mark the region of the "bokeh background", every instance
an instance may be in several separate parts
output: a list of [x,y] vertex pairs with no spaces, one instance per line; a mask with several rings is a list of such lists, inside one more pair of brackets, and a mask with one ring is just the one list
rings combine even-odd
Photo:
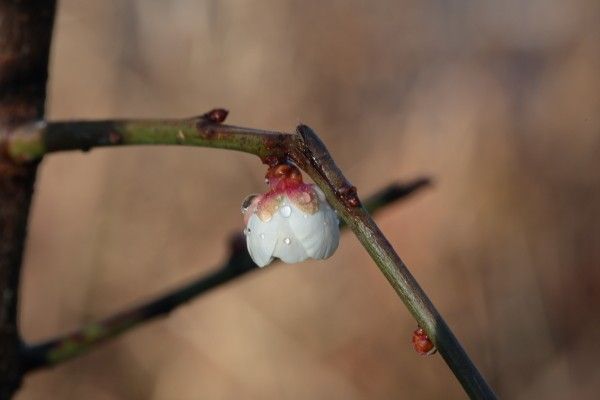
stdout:
[[[343,170],[364,197],[390,182],[425,175],[435,178],[435,186],[379,214],[376,219],[500,396],[512,399],[593,399],[600,391],[600,289],[600,3],[594,0],[518,0],[257,1],[60,0],[52,54],[48,107],[51,119],[138,117],[188,117],[220,105],[231,110],[229,123],[289,131],[301,120],[318,131]],[[267,268],[223,287],[72,362],[28,376],[17,399],[461,399],[465,395],[439,356],[424,358],[413,352],[409,338],[417,326],[354,236],[345,234],[337,254],[328,261]],[[242,229],[239,207],[245,195],[262,190],[264,169],[254,157],[238,153],[196,148],[138,147],[52,155],[42,165],[33,210],[24,272],[21,325],[27,340],[36,341],[66,332],[151,297],[214,268],[226,257],[228,236]]]

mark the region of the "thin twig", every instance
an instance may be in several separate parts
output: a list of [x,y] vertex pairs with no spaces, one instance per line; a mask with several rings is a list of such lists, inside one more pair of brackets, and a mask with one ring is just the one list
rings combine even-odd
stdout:
[[[226,263],[211,273],[155,299],[141,305],[119,313],[104,320],[89,324],[77,331],[36,345],[27,346],[23,348],[26,370],[30,371],[59,364],[86,353],[108,340],[116,337],[151,320],[166,315],[179,306],[221,285],[229,282],[247,273],[258,269],[248,254],[245,246],[244,235],[237,234],[232,237],[230,244],[230,255]],[[405,199],[420,189],[430,184],[429,178],[422,178],[403,184],[392,184],[370,197],[365,204],[369,212],[374,212],[398,200]]]
[[313,130],[304,125],[298,126],[295,134],[264,131],[221,124],[227,114],[226,110],[216,109],[197,118],[183,120],[155,121],[52,122],[45,124],[25,126],[13,133],[7,146],[8,152],[16,161],[40,158],[47,152],[78,149],[87,150],[93,147],[135,144],[175,144],[220,148],[242,151],[259,156],[264,163],[274,165],[291,160],[308,174],[325,193],[328,200],[353,231],[419,324],[426,332],[469,396],[478,399],[496,399],[495,395],[435,307],[362,205],[355,187],[350,184],[334,162],[326,148]]

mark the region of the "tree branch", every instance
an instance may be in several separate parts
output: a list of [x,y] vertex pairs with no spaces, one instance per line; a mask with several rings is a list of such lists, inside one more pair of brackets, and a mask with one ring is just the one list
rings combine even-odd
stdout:
[[138,144],[188,145],[229,149],[258,155],[265,164],[274,165],[290,160],[307,173],[324,192],[328,200],[342,219],[353,231],[419,324],[426,332],[469,396],[478,399],[496,399],[495,395],[466,353],[446,323],[361,203],[355,187],[350,184],[334,162],[326,148],[313,130],[304,125],[298,126],[294,134],[264,131],[221,124],[227,115],[225,110],[217,109],[199,117],[183,120],[153,121],[121,121],[53,122],[27,125],[13,132],[7,145],[8,153],[16,160],[29,160],[41,158],[44,153],[75,149],[88,150],[93,147]]
[[476,399],[495,399],[496,396],[467,354],[451,330],[423,290],[373,220],[366,209],[361,206],[355,187],[349,183],[335,164],[324,145],[313,130],[303,124],[297,127],[296,146],[300,154],[294,153],[289,155],[301,168],[307,172],[324,191],[328,200],[358,238],[419,324],[426,332],[469,396]]
[[46,153],[69,150],[79,150],[86,151],[98,147],[128,145],[180,145],[219,148],[240,151],[256,155],[263,159],[274,156],[285,157],[285,151],[289,146],[293,135],[283,133],[231,126],[221,124],[227,115],[227,110],[216,109],[199,117],[177,120],[142,120],[39,122],[23,125],[13,131],[7,144],[8,153],[16,161],[26,161],[39,159]]
[[[166,315],[179,306],[221,285],[229,282],[250,272],[258,269],[248,254],[245,243],[245,237],[241,234],[232,235],[230,243],[230,255],[226,263],[211,273],[155,299],[136,307],[119,313],[104,320],[89,324],[77,331],[36,345],[26,346],[22,349],[27,372],[56,365],[86,353],[108,340],[116,337],[151,320]],[[429,179],[423,178],[403,184],[393,184],[380,191],[369,198],[366,203],[366,207],[370,212],[374,212],[398,200],[405,199],[430,183]]]
[[23,251],[25,243],[27,223],[38,163],[15,163],[6,148],[9,133],[16,125],[43,118],[45,98],[49,49],[54,18],[55,0],[14,0],[0,2],[0,399],[9,399],[20,385],[23,376],[21,359],[18,350],[20,342],[18,327],[17,309],[19,298],[19,283]]

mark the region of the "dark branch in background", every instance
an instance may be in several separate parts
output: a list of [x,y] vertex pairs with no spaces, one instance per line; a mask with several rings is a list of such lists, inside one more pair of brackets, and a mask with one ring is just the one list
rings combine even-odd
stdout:
[[19,353],[20,336],[17,325],[17,313],[19,281],[29,211],[37,169],[37,161],[26,163],[15,163],[6,146],[9,134],[15,126],[43,118],[50,42],[55,10],[54,0],[33,0],[11,1],[5,0],[0,3],[0,399],[9,399],[20,385],[22,378],[22,360]]
[[[41,344],[24,347],[23,352],[27,371],[53,366],[83,354],[95,348],[99,344],[116,337],[157,317],[165,316],[177,307],[221,285],[229,282],[250,272],[258,269],[248,254],[245,243],[245,237],[241,234],[237,234],[232,237],[230,244],[230,255],[226,263],[213,272],[194,281],[146,303],[125,311],[101,321],[87,325],[80,330],[59,338],[53,339]],[[404,184],[392,184],[369,198],[365,205],[370,212],[374,212],[398,200],[405,199],[420,189],[430,184],[429,179],[423,178]]]

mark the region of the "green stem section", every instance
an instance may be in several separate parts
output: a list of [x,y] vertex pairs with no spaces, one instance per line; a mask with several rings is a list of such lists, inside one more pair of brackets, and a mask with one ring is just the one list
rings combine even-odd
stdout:
[[[80,330],[59,338],[25,348],[24,352],[26,369],[30,371],[59,364],[86,353],[102,343],[140,326],[145,322],[166,315],[179,306],[221,285],[229,282],[247,273],[258,269],[247,252],[243,235],[234,235],[231,244],[230,256],[225,264],[211,273],[155,299],[101,321],[88,324]],[[428,179],[419,179],[403,185],[393,184],[370,197],[366,204],[367,209],[372,213],[400,199],[405,199],[429,183]]]
[[218,148],[244,152],[256,155],[263,159],[270,156],[282,156],[285,147],[281,145],[291,138],[290,134],[229,126],[209,120],[209,113],[199,117],[179,120],[127,120],[48,122],[39,122],[22,126],[14,130],[10,136],[8,146],[8,154],[17,161],[28,161],[39,159],[46,153],[71,150],[87,151],[96,147],[131,145],[173,145]]

